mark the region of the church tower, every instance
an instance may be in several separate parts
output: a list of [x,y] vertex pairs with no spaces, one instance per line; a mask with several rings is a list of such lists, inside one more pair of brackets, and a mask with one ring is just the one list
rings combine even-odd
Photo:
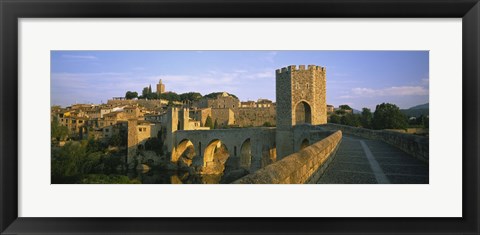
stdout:
[[157,94],[159,95],[165,92],[165,85],[163,84],[161,79],[160,79],[158,84],[156,86],[157,89],[156,90]]

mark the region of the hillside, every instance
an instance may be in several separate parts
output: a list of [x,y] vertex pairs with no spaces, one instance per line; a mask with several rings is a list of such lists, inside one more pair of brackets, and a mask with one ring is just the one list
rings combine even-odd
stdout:
[[418,117],[422,115],[426,116],[429,115],[429,103],[425,103],[427,104],[423,104],[415,106],[414,106],[408,109],[401,109],[401,112],[405,114],[406,116],[411,117]]
[[411,110],[416,109],[429,109],[429,103],[425,103],[427,104],[423,104],[411,107],[412,108],[408,108]]

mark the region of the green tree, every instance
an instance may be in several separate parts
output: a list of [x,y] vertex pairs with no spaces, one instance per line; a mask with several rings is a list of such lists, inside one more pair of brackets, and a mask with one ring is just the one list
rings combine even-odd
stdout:
[[154,151],[158,154],[163,155],[163,147],[162,149],[163,144],[159,138],[153,137],[154,138],[149,138],[145,143],[145,150]]
[[138,94],[137,92],[127,91],[125,97],[125,98],[129,100],[131,99],[138,98]]
[[213,129],[217,129],[218,127],[218,122],[216,118],[213,126]]
[[394,104],[387,103],[383,103],[377,106],[373,116],[372,123],[372,127],[375,129],[405,129],[408,125],[406,116],[400,111],[399,107]]
[[160,94],[159,98],[162,99],[170,101],[180,101],[180,97],[177,93],[173,92],[166,92],[161,94]]
[[119,133],[111,136],[108,142],[109,145],[111,146],[115,146],[119,147],[126,146],[127,144],[127,137],[128,139],[127,133]]
[[352,110],[352,108],[348,105],[344,104],[346,105],[341,105],[338,107],[342,110]]
[[64,146],[59,149],[52,149],[52,178],[60,179],[74,177],[80,173],[80,167],[82,159],[84,159],[86,155],[86,149],[78,142],[67,142]]
[[428,116],[422,114],[418,117],[414,117],[409,119],[408,123],[410,127],[419,127],[428,128],[429,126],[429,120]]
[[363,108],[361,114],[361,119],[360,119],[362,127],[367,128],[371,128],[372,123],[373,115],[370,109],[366,108]]
[[99,152],[104,151],[107,146],[104,145],[101,141],[97,140],[96,140],[92,137],[90,137],[87,141],[86,149],[87,153]]
[[152,94],[151,84],[150,86],[149,84],[148,90],[148,94]]
[[148,87],[144,87],[142,91],[142,97],[145,98],[150,92],[149,93],[149,88]]
[[146,95],[145,98],[150,99],[148,100],[158,99],[159,97],[157,93],[150,93]]
[[340,122],[340,116],[339,116],[336,114],[332,114],[329,119],[329,123],[334,123],[339,124]]
[[348,113],[340,118],[341,121],[340,122],[341,124],[351,126],[356,127],[360,126],[360,116],[355,114]]
[[340,115],[344,115],[346,113],[344,109],[337,109],[339,110],[335,110],[335,114]]
[[204,126],[206,127],[210,127],[210,129],[214,129],[214,127],[211,117],[208,115],[205,122]]
[[[216,97],[224,92],[214,92],[209,94],[208,94],[203,97],[210,98],[218,98]],[[239,98],[237,96],[233,94],[227,93],[229,95],[237,99]]]
[[180,101],[197,101],[201,99],[202,97],[202,95],[200,93],[196,92],[190,92],[186,93],[183,93],[179,95]]
[[422,114],[422,123],[424,128],[429,128],[429,117],[427,116],[423,116]]
[[66,139],[69,133],[69,131],[67,127],[65,126],[61,126],[58,120],[58,117],[54,117],[51,123],[51,138],[53,138],[57,140],[57,141],[64,140]]

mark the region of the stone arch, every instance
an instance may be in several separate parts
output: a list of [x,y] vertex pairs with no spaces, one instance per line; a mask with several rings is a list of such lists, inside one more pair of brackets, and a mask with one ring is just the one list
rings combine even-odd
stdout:
[[172,162],[177,162],[180,157],[184,154],[187,154],[190,159],[194,156],[196,155],[195,152],[195,148],[192,142],[188,139],[183,139],[183,140],[179,142],[179,143],[174,150],[174,154],[172,154]]
[[224,156],[218,156],[222,158],[220,159],[215,159],[215,156],[219,154],[228,154],[228,150],[226,146],[222,141],[218,139],[214,139],[206,146],[204,151],[203,160],[204,166],[209,166],[207,165],[211,164],[215,163],[213,162],[218,160],[223,165],[228,157],[227,155],[226,159]]
[[301,101],[297,103],[295,107],[295,125],[307,123],[311,124],[312,122],[312,115],[311,108],[310,104],[305,101]]
[[309,140],[310,139],[307,138],[303,139],[302,143],[301,141],[300,150],[301,150],[309,146],[310,145]]
[[252,156],[251,143],[250,138],[247,138],[242,144],[240,150],[240,167],[248,169],[250,168],[252,160]]

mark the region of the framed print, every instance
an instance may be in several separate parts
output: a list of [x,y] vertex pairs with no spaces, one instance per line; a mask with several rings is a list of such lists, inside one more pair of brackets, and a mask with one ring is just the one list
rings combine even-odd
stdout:
[[1,234],[44,233],[294,233],[334,234],[339,233],[375,233],[398,234],[447,233],[478,234],[478,168],[478,99],[479,1],[300,1],[197,1],[39,1],[2,1],[1,114]]

